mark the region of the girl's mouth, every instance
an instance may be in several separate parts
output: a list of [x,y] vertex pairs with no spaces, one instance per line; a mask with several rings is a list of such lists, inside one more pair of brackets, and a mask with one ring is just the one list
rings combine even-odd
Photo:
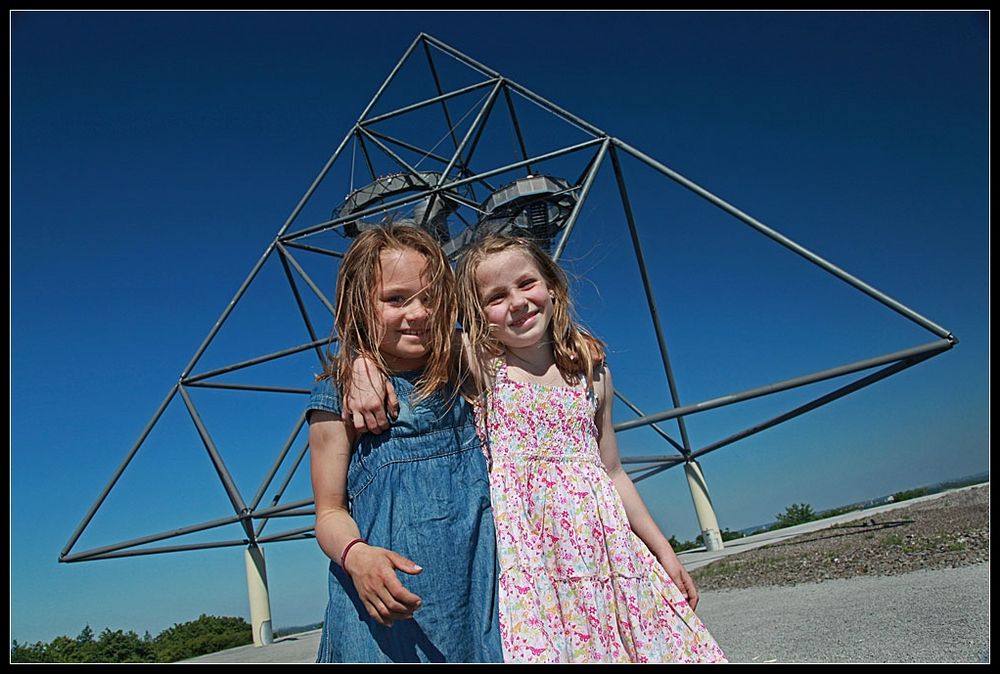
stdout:
[[538,311],[534,311],[525,315],[522,317],[510,322],[511,327],[516,328],[523,327],[527,323],[533,322],[533,319],[538,315]]

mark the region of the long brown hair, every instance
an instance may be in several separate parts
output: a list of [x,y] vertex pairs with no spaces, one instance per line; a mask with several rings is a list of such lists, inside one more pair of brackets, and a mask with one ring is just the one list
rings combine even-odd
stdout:
[[604,359],[604,344],[581,327],[574,313],[569,293],[569,283],[565,272],[552,258],[535,243],[528,238],[491,235],[482,239],[467,250],[458,263],[457,281],[463,327],[475,357],[485,360],[504,354],[503,345],[492,333],[478,288],[476,272],[486,257],[510,250],[520,251],[533,261],[553,295],[553,315],[549,328],[556,365],[565,379],[571,383],[577,383],[582,376],[592,385],[596,368]]
[[385,332],[376,312],[376,297],[381,281],[381,254],[388,250],[412,250],[423,256],[426,261],[428,308],[429,357],[415,385],[414,403],[425,398],[449,382],[454,376],[453,343],[458,310],[454,273],[436,240],[422,228],[408,225],[395,224],[363,231],[355,240],[341,262],[337,280],[335,330],[340,342],[339,350],[323,376],[332,376],[345,393],[350,386],[354,359],[361,355],[375,362],[383,374],[388,375],[390,370],[378,347]]

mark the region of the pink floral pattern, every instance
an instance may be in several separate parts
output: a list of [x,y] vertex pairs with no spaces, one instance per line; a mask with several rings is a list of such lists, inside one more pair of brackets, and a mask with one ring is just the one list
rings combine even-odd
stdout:
[[601,462],[597,445],[596,404],[585,388],[550,387],[510,380],[503,364],[485,407],[477,408],[477,423],[490,463],[491,495],[498,539],[500,619],[505,662],[726,662],[723,652],[648,548],[630,529],[623,504]]

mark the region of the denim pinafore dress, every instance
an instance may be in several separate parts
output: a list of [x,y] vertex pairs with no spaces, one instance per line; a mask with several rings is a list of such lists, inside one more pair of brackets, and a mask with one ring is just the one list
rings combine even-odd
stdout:
[[[414,406],[409,403],[419,371],[390,375],[400,403],[400,415],[387,432],[360,435],[352,452],[348,473],[349,506],[362,536],[369,544],[395,551],[424,568],[417,576],[396,571],[403,585],[423,600],[412,619],[395,621],[391,627],[382,627],[367,614],[350,578],[335,561],[329,564],[329,596],[317,662],[502,662],[499,626],[496,543],[486,464],[475,429],[472,408],[459,396],[449,397],[450,391],[439,391]],[[339,390],[328,378],[315,384],[308,409],[342,413]]]

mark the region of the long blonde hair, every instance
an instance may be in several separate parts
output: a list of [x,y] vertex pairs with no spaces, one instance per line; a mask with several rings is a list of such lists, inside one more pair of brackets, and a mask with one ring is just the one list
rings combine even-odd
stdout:
[[457,281],[462,323],[474,356],[485,362],[504,353],[503,345],[492,333],[478,288],[476,273],[483,261],[489,256],[512,250],[520,251],[535,263],[553,297],[553,316],[549,327],[556,365],[565,379],[575,385],[583,376],[592,386],[596,369],[604,359],[604,344],[581,327],[574,313],[569,293],[569,282],[564,270],[534,242],[526,238],[491,235],[482,239],[468,249],[459,261],[457,272]]
[[412,250],[423,256],[426,261],[428,307],[428,359],[415,385],[414,402],[420,401],[447,384],[454,376],[453,346],[458,309],[454,274],[437,241],[423,229],[413,226],[396,224],[363,231],[355,240],[342,260],[337,279],[335,329],[340,341],[339,351],[321,377],[332,377],[345,393],[351,385],[353,360],[361,355],[373,361],[385,376],[391,371],[378,348],[385,332],[376,310],[376,297],[381,281],[381,254],[388,250]]

